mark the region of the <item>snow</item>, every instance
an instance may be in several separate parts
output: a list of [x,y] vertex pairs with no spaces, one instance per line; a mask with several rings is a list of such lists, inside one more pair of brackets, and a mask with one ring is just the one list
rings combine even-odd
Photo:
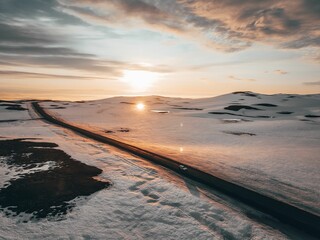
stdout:
[[[228,94],[212,98],[197,99],[168,98],[159,96],[137,97],[118,97],[81,103],[71,102],[67,103],[51,102],[41,103],[52,114],[82,127],[89,128],[102,134],[170,157],[216,175],[320,215],[320,177],[319,173],[320,169],[320,118],[307,116],[320,115],[320,95],[298,95],[286,94],[266,95],[247,92],[232,94]],[[242,105],[257,108],[262,110],[241,109],[236,111],[223,109],[232,105]],[[134,104],[141,102],[146,105],[144,111],[139,111]],[[66,107],[64,109],[53,109],[50,104]],[[209,112],[220,112],[232,114],[209,114]],[[125,128],[129,131],[120,131]]]
[[[5,109],[9,106],[1,106],[1,100],[0,102],[0,110],[1,114],[0,116],[0,120],[23,120],[30,119],[30,117],[27,111],[17,111]],[[23,107],[26,107],[26,104],[24,103],[20,105]],[[2,103],[5,104],[12,104],[10,103]]]
[[[38,138],[31,141],[52,142],[58,144],[60,149],[71,155],[75,159],[102,169],[103,173],[99,177],[99,179],[111,180],[113,184],[110,188],[98,192],[86,198],[82,197],[74,200],[76,208],[61,219],[48,219],[25,221],[26,217],[22,215],[15,217],[9,217],[0,212],[0,236],[4,239],[153,239],[287,239],[287,236],[268,226],[251,220],[242,212],[206,197],[199,189],[183,179],[145,161],[119,151],[115,149],[79,136],[71,132],[44,122],[40,120],[33,120],[29,117],[28,121],[8,122],[0,122],[0,135],[4,139],[10,139],[26,137],[31,138]],[[25,112],[16,115],[16,119],[26,119]],[[10,171],[1,165],[0,170]],[[1,118],[6,118],[1,110]],[[0,181],[4,180],[0,173]],[[78,107],[82,105],[74,104]],[[34,113],[30,114],[35,117]]]

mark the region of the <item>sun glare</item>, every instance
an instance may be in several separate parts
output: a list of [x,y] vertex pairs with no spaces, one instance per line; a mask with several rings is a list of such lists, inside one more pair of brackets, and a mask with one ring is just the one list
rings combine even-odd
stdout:
[[139,104],[136,104],[136,109],[140,111],[144,110],[145,108],[145,104],[141,103],[137,103]]
[[123,73],[123,77],[120,79],[124,82],[129,84],[132,89],[133,90],[137,92],[144,92],[148,90],[154,83],[157,79],[158,78],[158,74],[153,72],[138,70],[125,70]]

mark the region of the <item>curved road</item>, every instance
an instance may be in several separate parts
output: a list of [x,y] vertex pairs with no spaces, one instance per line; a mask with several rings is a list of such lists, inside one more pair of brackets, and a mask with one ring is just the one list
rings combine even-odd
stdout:
[[265,213],[273,216],[283,222],[291,225],[319,238],[320,238],[320,216],[314,214],[303,210],[289,204],[280,201],[233,183],[212,175],[187,165],[183,165],[177,161],[169,158],[140,148],[129,144],[124,143],[114,139],[97,134],[57,119],[49,114],[36,102],[32,102],[32,105],[35,111],[47,121],[73,131],[84,136],[103,143],[108,144],[157,164],[161,165],[179,174],[218,190],[223,193],[233,198],[259,210]]

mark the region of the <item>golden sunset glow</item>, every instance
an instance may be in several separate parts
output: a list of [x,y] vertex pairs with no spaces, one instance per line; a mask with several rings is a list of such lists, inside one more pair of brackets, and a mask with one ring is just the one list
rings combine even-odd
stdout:
[[138,92],[144,92],[150,89],[157,79],[159,74],[147,71],[137,70],[125,70],[121,79],[121,80],[129,85],[133,91]]

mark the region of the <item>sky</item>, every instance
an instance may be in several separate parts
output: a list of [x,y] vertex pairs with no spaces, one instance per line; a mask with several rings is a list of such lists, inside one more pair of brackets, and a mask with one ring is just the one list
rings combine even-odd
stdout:
[[268,94],[283,93],[311,94],[320,92],[320,0],[116,0],[0,0],[0,99],[56,99],[65,100],[98,99],[114,96],[127,95],[156,95],[190,97],[208,97],[238,91],[250,91]]

